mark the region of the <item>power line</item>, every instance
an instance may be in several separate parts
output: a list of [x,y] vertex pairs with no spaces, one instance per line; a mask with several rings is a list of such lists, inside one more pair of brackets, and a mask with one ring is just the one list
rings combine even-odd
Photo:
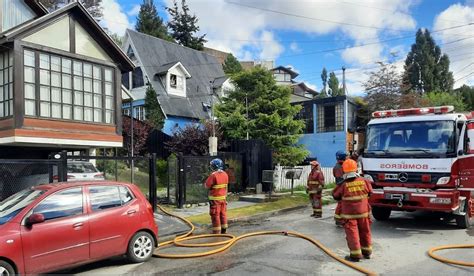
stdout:
[[241,3],[238,3],[230,1],[225,1],[226,3],[238,6],[246,7],[247,8],[259,10],[273,13],[300,18],[311,20],[324,22],[332,24],[343,25],[351,26],[355,27],[366,28],[381,30],[389,30],[406,32],[408,32],[403,30],[399,29],[384,28],[380,27],[364,25],[352,23],[336,21],[331,20],[312,17],[289,13],[265,8],[253,6]]

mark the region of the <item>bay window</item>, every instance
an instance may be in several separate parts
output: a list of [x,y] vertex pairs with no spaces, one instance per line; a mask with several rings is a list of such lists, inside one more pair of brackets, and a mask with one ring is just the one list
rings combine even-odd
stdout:
[[0,54],[0,118],[8,117],[13,115],[13,52],[4,52]]
[[109,67],[84,61],[32,50],[24,49],[24,84],[25,106],[25,115],[29,116],[110,124],[114,124],[114,86],[113,69]]

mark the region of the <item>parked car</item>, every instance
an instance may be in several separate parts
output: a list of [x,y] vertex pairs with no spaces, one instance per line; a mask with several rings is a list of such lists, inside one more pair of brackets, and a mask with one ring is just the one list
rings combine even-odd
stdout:
[[116,256],[124,255],[132,262],[137,263],[149,260],[158,244],[158,227],[154,219],[153,208],[136,185],[124,183],[106,181],[102,182],[84,182],[45,184],[25,189],[0,202],[0,271],[2,275],[29,274],[46,273]]
[[92,163],[85,161],[68,161],[67,166],[67,175],[68,181],[77,181],[98,180],[105,180],[103,173],[98,170]]

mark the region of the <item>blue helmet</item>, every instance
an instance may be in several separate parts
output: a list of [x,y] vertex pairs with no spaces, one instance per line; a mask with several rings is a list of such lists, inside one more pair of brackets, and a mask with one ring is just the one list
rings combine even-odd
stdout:
[[346,159],[347,155],[344,151],[337,151],[336,154],[336,159],[342,161],[344,161]]
[[222,160],[218,158],[216,158],[210,161],[210,165],[212,170],[223,170],[224,168],[224,164]]

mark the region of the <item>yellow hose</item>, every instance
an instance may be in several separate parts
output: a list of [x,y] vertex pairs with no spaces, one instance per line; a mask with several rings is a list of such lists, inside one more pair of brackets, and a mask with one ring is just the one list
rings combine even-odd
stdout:
[[434,252],[449,249],[456,249],[463,248],[461,249],[468,248],[474,248],[474,244],[470,244],[472,245],[449,245],[436,247],[432,248],[428,251],[428,255],[432,258],[444,263],[448,263],[456,265],[467,266],[474,267],[474,262],[467,262],[454,260],[442,257],[439,256],[434,254]]
[[[367,275],[377,275],[376,273],[356,265],[336,255],[318,241],[308,236],[292,231],[268,231],[254,232],[238,236],[227,234],[209,234],[190,236],[195,231],[195,226],[187,219],[173,214],[165,210],[160,206],[157,207],[166,214],[178,218],[190,226],[191,230],[186,233],[166,242],[160,243],[159,248],[172,245],[184,247],[210,247],[221,246],[219,248],[203,252],[184,254],[163,254],[156,251],[153,256],[161,258],[192,258],[206,256],[218,253],[226,250],[232,246],[238,241],[245,238],[264,235],[280,235],[291,236],[304,239],[314,244],[335,260],[360,272]],[[211,238],[220,238],[218,237],[230,238],[227,240],[210,243],[189,244],[183,243],[185,241],[206,238]]]

